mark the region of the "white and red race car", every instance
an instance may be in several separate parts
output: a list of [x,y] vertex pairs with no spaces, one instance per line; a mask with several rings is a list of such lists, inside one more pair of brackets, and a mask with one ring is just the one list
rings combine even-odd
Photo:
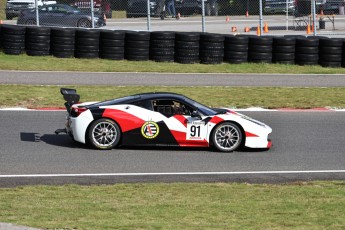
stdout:
[[214,146],[218,151],[230,152],[244,146],[251,148],[271,148],[271,142],[267,136],[273,131],[268,125],[228,109],[216,109],[205,106],[180,94],[168,93],[146,93],[128,96],[107,101],[78,103],[80,97],[74,89],[61,88],[61,92],[66,100],[65,106],[68,112],[67,120],[65,129],[56,130],[56,134],[64,132],[69,134],[76,142],[88,143],[98,149],[111,149],[118,146],[170,146],[193,147],[209,147]]

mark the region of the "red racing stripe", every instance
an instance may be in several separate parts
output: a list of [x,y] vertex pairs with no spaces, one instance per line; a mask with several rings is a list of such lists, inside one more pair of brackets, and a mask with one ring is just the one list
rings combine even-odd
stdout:
[[105,117],[110,118],[114,120],[118,123],[121,128],[122,132],[127,132],[127,131],[139,128],[145,123],[145,121],[131,114],[124,112],[120,110],[112,109],[105,109],[104,113],[103,113],[102,117]]

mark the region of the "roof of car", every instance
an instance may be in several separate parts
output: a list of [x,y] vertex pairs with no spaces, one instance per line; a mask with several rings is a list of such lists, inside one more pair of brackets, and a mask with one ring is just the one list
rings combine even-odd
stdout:
[[145,100],[146,99],[163,98],[170,98],[183,99],[187,98],[185,96],[180,94],[167,92],[150,92],[148,93],[144,93],[133,95],[134,96],[139,96],[140,98]]

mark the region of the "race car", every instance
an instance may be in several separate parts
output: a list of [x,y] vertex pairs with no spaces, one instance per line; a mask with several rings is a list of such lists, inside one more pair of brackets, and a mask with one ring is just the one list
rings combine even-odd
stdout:
[[91,102],[79,103],[80,97],[74,89],[61,88],[60,92],[66,101],[65,106],[68,113],[67,117],[66,128],[54,131],[56,134],[63,133],[69,134],[75,141],[90,145],[97,149],[112,149],[119,146],[170,146],[193,147],[214,147],[217,151],[232,152],[242,147],[270,149],[271,141],[268,137],[272,130],[268,125],[226,108],[210,108],[182,95],[173,93],[159,92],[137,94],[100,102]]

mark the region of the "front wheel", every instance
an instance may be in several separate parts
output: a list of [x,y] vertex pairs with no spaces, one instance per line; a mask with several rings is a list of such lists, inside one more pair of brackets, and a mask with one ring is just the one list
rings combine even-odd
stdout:
[[234,151],[240,147],[242,143],[243,139],[243,135],[241,130],[238,125],[235,124],[230,122],[226,122],[219,124],[215,129],[212,135],[212,139],[213,143],[217,150],[224,152],[230,152]]
[[102,119],[97,120],[92,123],[89,129],[88,135],[90,144],[98,149],[111,149],[117,146],[120,140],[121,136],[121,132],[119,127],[113,120],[107,119],[102,118]]

